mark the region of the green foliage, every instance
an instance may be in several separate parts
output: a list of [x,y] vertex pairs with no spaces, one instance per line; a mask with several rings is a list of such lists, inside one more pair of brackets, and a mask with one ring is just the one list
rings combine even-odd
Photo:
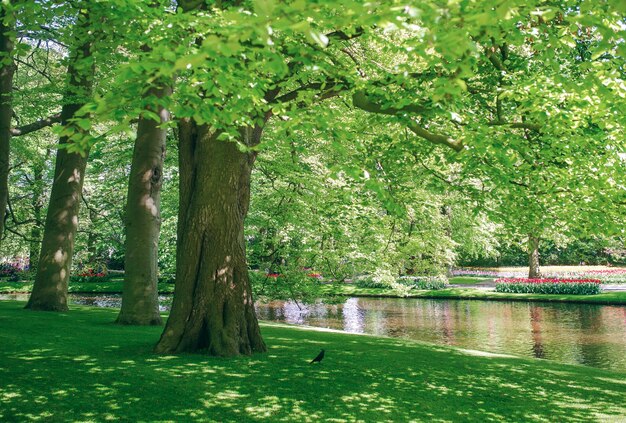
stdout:
[[[189,118],[209,124],[231,142],[240,126],[265,125],[252,184],[252,203],[246,223],[247,250],[251,268],[294,274],[284,286],[254,283],[279,295],[307,294],[312,285],[297,274],[305,266],[336,282],[382,269],[389,274],[439,275],[454,263],[525,262],[521,241],[531,233],[545,239],[548,262],[602,262],[601,248],[623,250],[624,159],[625,95],[623,68],[625,51],[622,4],[568,1],[548,4],[540,1],[423,3],[408,6],[401,2],[295,2],[256,1],[201,10],[200,2],[114,0],[110,2],[2,2],[12,10],[24,36],[15,51],[18,67],[14,97],[17,124],[29,123],[59,110],[66,80],[67,51],[87,36],[94,38],[93,57],[80,66],[97,68],[95,95],[76,120],[55,132],[69,135],[91,129],[89,137],[77,136],[73,149],[92,148],[76,245],[76,262],[100,261],[121,269],[124,255],[124,201],[136,117],[157,103],[170,109],[175,119]],[[50,180],[55,134],[47,128],[13,144],[9,214],[2,255],[37,255]],[[159,266],[164,274],[175,274],[178,171],[174,138],[170,139],[164,178]],[[174,95],[163,99],[145,97],[146,88],[174,79]],[[591,234],[610,241],[602,242],[574,240]],[[82,28],[84,10],[89,10],[89,24]]]
[[301,269],[295,269],[287,267],[278,267],[279,273],[267,274],[263,272],[255,271],[250,271],[249,276],[255,298],[261,297],[269,299],[290,299],[307,303],[311,303],[320,297],[320,282],[317,278],[309,276],[308,272]]
[[437,290],[447,288],[448,280],[445,276],[407,276],[396,278],[385,272],[380,273],[368,276],[361,276],[355,280],[356,287],[363,288],[392,289],[404,292],[408,289],[427,290]]

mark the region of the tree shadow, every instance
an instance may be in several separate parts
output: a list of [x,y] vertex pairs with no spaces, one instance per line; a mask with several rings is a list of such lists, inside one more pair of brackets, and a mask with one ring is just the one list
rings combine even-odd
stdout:
[[[626,415],[624,374],[536,360],[497,356],[400,340],[288,328],[278,325],[263,325],[263,335],[269,347],[268,352],[250,357],[220,358],[197,355],[159,356],[150,352],[162,329],[157,327],[122,327],[110,324],[115,315],[115,310],[84,309],[61,314],[29,312],[14,304],[0,304],[0,318],[6,323],[0,331],[0,421],[130,420],[219,421],[370,421],[374,420],[481,421],[587,421]],[[322,347],[327,351],[321,364],[308,364]]]

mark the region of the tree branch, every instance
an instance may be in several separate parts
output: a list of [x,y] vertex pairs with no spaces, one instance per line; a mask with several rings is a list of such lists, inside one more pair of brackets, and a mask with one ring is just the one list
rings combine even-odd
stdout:
[[22,61],[20,58],[16,57],[15,56],[14,61],[29,68],[33,70],[40,75],[44,77],[47,81],[51,83],[53,82],[51,78],[48,74],[27,62],[26,61]]
[[[363,91],[358,91],[353,94],[352,98],[354,106],[368,112],[373,113],[397,116],[405,113],[422,114],[429,110],[421,105],[409,105],[399,108],[385,108],[369,99]],[[437,144],[445,145],[459,152],[463,150],[464,146],[461,140],[455,140],[447,136],[432,133],[419,125],[411,119],[407,124],[409,129],[418,136],[432,143]]]
[[384,107],[368,98],[367,94],[363,91],[356,91],[352,96],[352,101],[354,106],[368,112],[373,113],[391,115],[396,116],[403,113],[423,114],[429,110],[422,106],[414,104],[405,106],[401,108]]
[[311,83],[303,85],[287,93],[275,98],[273,102],[276,103],[283,103],[291,101],[297,98],[299,93],[302,92],[312,90],[318,90],[322,88],[327,85],[333,85],[331,84],[326,84],[317,82],[315,83]]
[[52,126],[52,125],[61,121],[61,113],[57,113],[48,117],[17,128],[12,128],[11,131],[12,136],[15,137],[25,135],[46,127]]
[[358,27],[353,34],[348,34],[343,31],[334,31],[325,35],[327,38],[332,39],[347,41],[352,39],[357,38],[364,34],[364,32],[365,32],[363,27]]
[[418,136],[434,144],[444,145],[451,148],[457,152],[463,151],[464,147],[462,140],[456,140],[452,138],[445,135],[436,134],[429,131],[423,128],[413,121],[409,121],[408,126],[409,130]]

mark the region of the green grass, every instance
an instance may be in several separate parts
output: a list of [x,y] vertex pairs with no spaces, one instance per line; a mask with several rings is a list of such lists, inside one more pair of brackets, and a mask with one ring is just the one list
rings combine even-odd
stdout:
[[451,284],[468,285],[472,285],[479,284],[487,282],[493,282],[494,278],[475,277],[465,276],[459,276],[455,277],[449,278],[449,283]]
[[[33,312],[23,309],[23,302],[0,301],[0,421],[97,421],[112,420],[135,421],[253,421],[257,422],[298,421],[588,421],[626,416],[626,374],[546,361],[499,356],[402,340],[316,331],[274,324],[262,324],[262,331],[269,348],[267,353],[228,359],[199,355],[157,356],[150,352],[162,329],[158,327],[122,327],[111,324],[118,310],[75,307],[68,313]],[[327,349],[326,357],[321,365],[308,364],[321,348]]]

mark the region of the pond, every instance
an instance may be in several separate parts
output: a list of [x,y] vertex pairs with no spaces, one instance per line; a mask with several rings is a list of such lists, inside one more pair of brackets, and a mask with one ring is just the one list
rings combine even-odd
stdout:
[[[274,301],[256,304],[259,319],[335,329],[351,332],[404,338],[477,350],[554,360],[559,362],[580,364],[626,372],[626,307],[567,303],[556,304],[546,303],[414,299],[381,298],[350,298],[340,304],[325,304],[321,301],[314,304],[297,304],[291,301]],[[71,295],[73,303],[106,307],[120,307],[121,297],[113,295]],[[167,310],[171,301],[171,296],[161,296],[162,310]],[[27,296],[5,295],[0,297],[25,300]]]

